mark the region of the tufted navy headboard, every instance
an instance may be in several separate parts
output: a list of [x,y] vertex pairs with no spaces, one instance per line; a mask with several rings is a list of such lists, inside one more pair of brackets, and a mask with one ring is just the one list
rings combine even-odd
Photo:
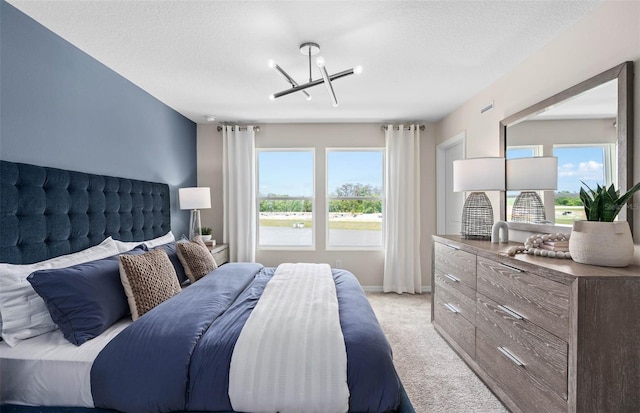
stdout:
[[59,169],[5,161],[0,161],[0,263],[27,264],[78,251],[99,243],[109,236],[124,241],[142,241],[166,234],[170,229],[170,198],[168,185],[143,181],[84,173]]

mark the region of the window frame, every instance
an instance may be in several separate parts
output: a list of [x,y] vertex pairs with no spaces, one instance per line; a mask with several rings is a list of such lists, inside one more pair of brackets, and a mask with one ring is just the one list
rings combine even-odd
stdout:
[[[255,155],[256,182],[256,250],[265,251],[265,250],[286,251],[316,251],[316,217],[317,213],[316,208],[316,150],[312,147],[275,147],[273,148],[255,148],[256,156]],[[261,152],[309,152],[312,156],[311,174],[312,178],[312,197],[260,197],[260,167],[259,156]],[[260,244],[260,202],[264,200],[298,200],[311,202],[312,218],[312,224],[311,245],[266,245]]]
[[[385,147],[326,147],[325,152],[325,251],[380,251],[384,250],[385,240],[385,234],[384,213],[386,206],[385,196],[386,180],[386,176]],[[382,154],[382,185],[380,197],[336,197],[330,196],[329,179],[329,152],[376,152]],[[375,201],[380,200],[382,204],[382,214],[381,231],[382,239],[380,245],[334,245],[330,244],[329,226],[330,224],[330,202],[333,200],[346,200]]]

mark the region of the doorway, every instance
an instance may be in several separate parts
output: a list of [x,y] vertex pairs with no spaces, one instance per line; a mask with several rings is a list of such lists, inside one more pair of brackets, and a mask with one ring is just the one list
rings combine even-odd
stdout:
[[461,230],[461,222],[462,210],[464,202],[464,192],[453,192],[453,160],[465,159],[465,146],[466,134],[464,131],[453,137],[438,145],[436,149],[437,205],[437,233],[440,235],[459,235]]

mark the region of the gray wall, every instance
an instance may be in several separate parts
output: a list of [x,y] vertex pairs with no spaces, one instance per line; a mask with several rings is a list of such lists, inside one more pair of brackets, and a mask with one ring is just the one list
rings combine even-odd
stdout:
[[4,1],[0,2],[0,159],[93,173],[167,183],[171,186],[172,228],[177,237],[188,232],[188,211],[178,210],[177,187],[196,186],[196,124],[179,114],[124,78],[67,42]]

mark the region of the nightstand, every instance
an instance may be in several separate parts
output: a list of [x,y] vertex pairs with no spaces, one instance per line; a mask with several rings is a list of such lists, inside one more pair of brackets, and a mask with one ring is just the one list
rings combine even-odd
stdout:
[[213,256],[218,266],[220,266],[228,262],[229,262],[229,253],[228,244],[217,244],[215,245],[207,245]]

